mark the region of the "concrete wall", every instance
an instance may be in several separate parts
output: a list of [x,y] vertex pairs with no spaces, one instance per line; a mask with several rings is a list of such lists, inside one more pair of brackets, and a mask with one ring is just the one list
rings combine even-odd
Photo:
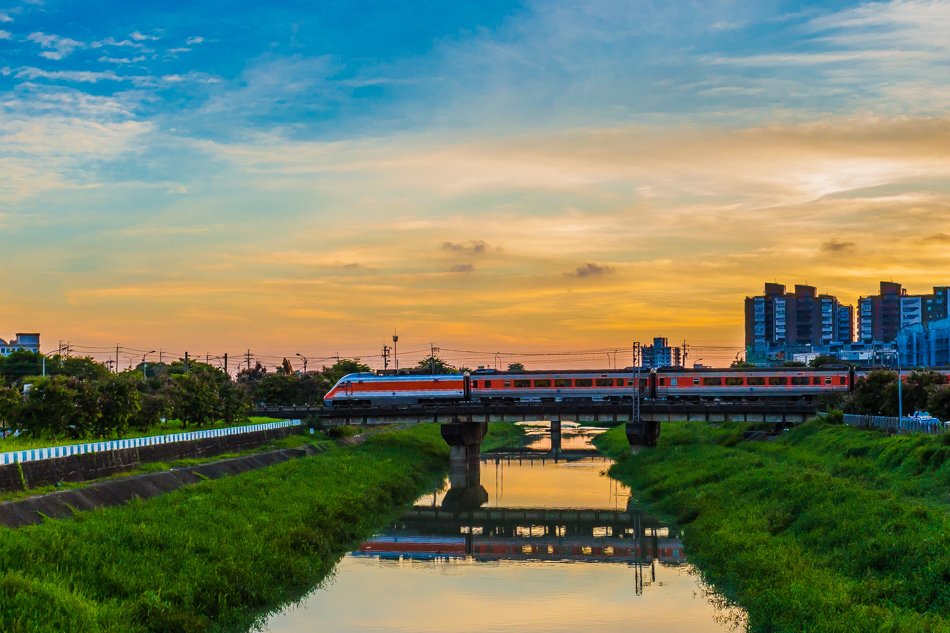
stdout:
[[314,454],[316,450],[312,445],[294,449],[286,449],[254,454],[191,467],[187,467],[108,481],[73,490],[61,491],[17,501],[12,501],[0,504],[0,526],[17,527],[39,523],[46,518],[69,518],[76,512],[125,503],[135,498],[147,499],[205,479],[215,479],[280,463],[290,459]]
[[134,469],[143,463],[158,461],[168,461],[186,458],[201,458],[239,451],[259,446],[269,441],[301,432],[302,427],[295,426],[234,435],[100,452],[82,454],[59,458],[13,464],[0,465],[0,491],[15,491],[24,489],[24,481],[29,488],[65,482],[76,482],[87,481]]

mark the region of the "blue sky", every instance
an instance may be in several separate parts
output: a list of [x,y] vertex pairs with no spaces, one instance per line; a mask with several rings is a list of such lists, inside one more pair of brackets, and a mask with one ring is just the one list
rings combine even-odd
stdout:
[[[279,10],[256,3],[0,3],[0,227],[8,238],[0,299],[13,307],[5,329],[40,329],[54,338],[187,346],[200,342],[247,347],[262,318],[275,325],[257,340],[275,352],[291,349],[306,332],[314,349],[361,349],[398,325],[412,335],[503,346],[599,345],[662,334],[741,345],[741,297],[758,291],[765,276],[816,283],[850,301],[892,276],[922,291],[946,259],[948,186],[946,121],[950,92],[950,4],[920,0],[881,2],[601,2],[354,2],[284,3]],[[830,267],[825,243],[849,243],[847,260]],[[588,315],[617,296],[630,297],[608,317]],[[897,237],[905,242],[882,259],[875,242]]]

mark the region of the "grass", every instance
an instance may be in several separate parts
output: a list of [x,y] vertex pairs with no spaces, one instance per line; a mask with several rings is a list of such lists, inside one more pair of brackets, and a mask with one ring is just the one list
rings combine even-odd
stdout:
[[938,437],[892,437],[814,421],[786,433],[776,442],[742,442],[743,425],[727,423],[719,427],[694,423],[665,423],[658,447],[632,457],[621,425],[595,440],[600,449],[619,460],[610,473],[627,483],[655,510],[682,525],[687,547],[708,582],[748,611],[751,631],[889,631],[930,632],[950,630],[950,439]]
[[[363,444],[349,448],[333,448],[316,457],[298,459],[236,476],[197,484],[142,502],[80,514],[70,520],[54,520],[16,530],[0,529],[0,631],[148,632],[246,631],[279,605],[298,599],[329,574],[339,558],[444,475],[448,450],[436,425],[427,424],[400,431],[376,433]],[[511,428],[494,425],[488,442],[511,436]]]
[[234,426],[241,426],[281,421],[283,419],[260,416],[252,416],[245,422],[231,425],[219,424],[200,426],[190,424],[183,428],[178,420],[169,420],[164,428],[153,428],[146,431],[131,429],[125,434],[120,437],[73,439],[59,439],[35,438],[22,436],[16,437],[8,437],[0,439],[0,453],[16,451],[78,444],[119,439],[131,439],[141,437],[166,435]]

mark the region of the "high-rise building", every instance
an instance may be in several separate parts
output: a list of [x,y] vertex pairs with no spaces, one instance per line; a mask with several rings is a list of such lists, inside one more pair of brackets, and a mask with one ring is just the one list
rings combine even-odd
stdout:
[[818,293],[814,286],[797,284],[793,293],[787,293],[784,284],[766,283],[764,295],[745,298],[746,346],[748,351],[767,352],[788,346],[826,345],[851,342],[853,338],[853,307],[840,304],[836,297]]
[[654,337],[652,345],[646,345],[642,347],[642,366],[645,368],[678,367],[682,365],[681,349],[678,347],[670,347],[668,343],[668,339],[664,337]]
[[889,343],[894,341],[901,328],[917,324],[923,324],[947,318],[950,301],[950,286],[936,286],[932,294],[911,295],[898,283],[881,281],[879,294],[860,298],[858,302],[859,326],[858,339],[866,343],[876,342]]

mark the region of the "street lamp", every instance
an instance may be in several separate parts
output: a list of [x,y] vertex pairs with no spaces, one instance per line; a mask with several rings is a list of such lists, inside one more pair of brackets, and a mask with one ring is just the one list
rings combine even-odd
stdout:
[[158,350],[151,350],[151,351],[144,353],[142,357],[143,379],[147,379],[147,368],[146,357],[150,354],[154,353]]
[[303,359],[303,373],[305,374],[307,373],[308,359],[308,358],[298,353],[295,355]]

